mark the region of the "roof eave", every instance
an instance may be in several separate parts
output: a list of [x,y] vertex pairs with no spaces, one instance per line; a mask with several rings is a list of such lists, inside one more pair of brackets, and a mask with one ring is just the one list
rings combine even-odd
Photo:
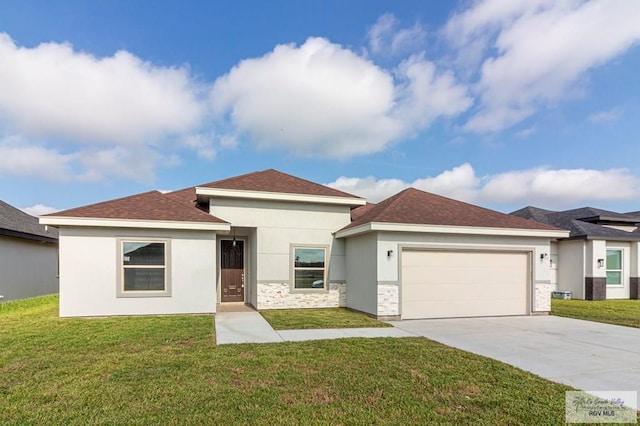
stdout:
[[414,224],[375,222],[371,222],[365,224],[348,228],[344,228],[335,234],[337,238],[343,238],[368,232],[380,231],[397,232],[433,233],[446,234],[487,235],[511,236],[530,237],[559,238],[569,238],[569,231],[559,229],[555,230],[515,228],[502,228],[463,226],[440,225]]
[[0,229],[0,235],[5,236],[24,239],[43,242],[54,243],[58,244],[58,239],[54,237],[50,237],[33,234],[22,232],[6,229]]
[[637,218],[629,218],[617,216],[597,215],[599,216],[593,216],[582,218],[577,218],[575,219],[589,223],[606,222],[610,222],[627,223],[636,224],[640,222]]
[[183,230],[223,231],[230,231],[231,225],[226,222],[206,222],[184,221],[154,220],[128,219],[96,218],[86,218],[55,216],[44,216],[40,218],[40,223],[44,225],[83,227],[103,227],[126,228],[166,229]]
[[366,200],[362,198],[304,194],[258,191],[226,189],[203,187],[195,187],[197,198],[208,197],[233,198],[272,201],[282,201],[343,205],[354,207],[361,206],[366,204]]
[[629,236],[607,236],[587,235],[582,236],[578,236],[570,239],[575,239],[596,240],[619,241],[627,241],[631,242],[636,241],[640,241],[640,235],[635,237],[631,235]]

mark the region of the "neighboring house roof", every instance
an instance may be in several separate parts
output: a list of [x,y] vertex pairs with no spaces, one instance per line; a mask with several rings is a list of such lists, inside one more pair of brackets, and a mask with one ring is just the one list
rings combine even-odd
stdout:
[[281,193],[336,197],[353,198],[361,198],[354,195],[303,179],[272,169],[250,173],[201,185],[199,187],[235,190],[248,191],[271,192]]
[[158,191],[150,191],[144,193],[58,212],[43,217],[86,218],[155,221],[188,222],[211,223],[228,223],[197,208],[189,207],[184,200],[186,193],[174,194],[163,194]]
[[531,206],[527,206],[510,214],[512,215],[536,221],[537,222],[565,229],[570,231],[570,238],[577,239],[598,239],[621,240],[640,240],[640,233],[636,232],[630,232],[605,226],[607,224],[620,224],[633,225],[640,222],[640,218],[637,214],[631,213],[619,213],[591,207],[585,207],[563,211],[554,211],[546,210]]
[[3,235],[40,241],[53,242],[58,242],[58,229],[48,227],[39,224],[38,219],[0,200],[0,235]]
[[534,230],[559,230],[554,227],[502,213],[412,188],[409,188],[379,203],[344,228],[344,230],[369,223],[384,223],[430,225],[470,227],[499,228],[510,228]]
[[630,214],[621,213],[590,207],[584,207],[565,211],[555,212],[555,214],[574,218],[582,221],[594,223],[597,222],[615,222],[635,224],[640,221],[640,219]]

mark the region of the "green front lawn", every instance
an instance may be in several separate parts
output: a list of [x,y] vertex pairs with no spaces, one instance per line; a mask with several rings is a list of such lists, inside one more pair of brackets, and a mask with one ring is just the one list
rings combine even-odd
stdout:
[[67,319],[57,318],[57,297],[44,297],[21,302],[6,303],[0,310],[0,424],[197,424],[488,424],[563,424],[566,386],[550,382],[499,362],[461,351],[421,338],[344,339],[295,343],[228,345],[216,347],[213,332],[213,320],[210,315]]
[[572,300],[552,299],[552,308],[551,313],[554,315],[573,318],[640,328],[640,300],[608,300],[602,301]]
[[275,310],[260,311],[261,315],[270,323],[273,328],[277,330],[298,329],[339,328],[385,327],[390,327],[390,325],[377,320],[360,313],[344,308],[325,308],[321,309],[297,309]]

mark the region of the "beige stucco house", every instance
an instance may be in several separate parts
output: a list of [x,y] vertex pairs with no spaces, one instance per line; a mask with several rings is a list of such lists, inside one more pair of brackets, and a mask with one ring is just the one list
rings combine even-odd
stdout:
[[58,272],[57,268],[58,242],[58,233],[57,229],[40,225],[38,219],[0,200],[0,302],[4,302],[37,296],[58,293]]
[[410,188],[374,206],[359,197],[274,170],[265,170],[164,194],[154,191],[43,216],[40,223],[60,228],[60,316],[80,316],[193,313],[215,313],[220,303],[246,303],[259,310],[318,307],[347,307],[378,317],[401,319],[501,315],[525,315],[548,312],[550,308],[551,275],[548,259],[553,241],[569,236],[567,231]]
[[571,292],[571,298],[591,300],[620,299],[640,299],[640,212],[619,213],[591,207],[586,207],[563,211],[551,211],[529,206],[512,213],[514,215],[564,229],[570,232],[569,236],[552,243],[549,261],[551,269],[551,283],[554,291]]

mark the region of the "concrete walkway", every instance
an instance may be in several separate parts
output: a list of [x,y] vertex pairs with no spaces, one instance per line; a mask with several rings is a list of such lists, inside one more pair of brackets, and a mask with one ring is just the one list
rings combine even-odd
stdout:
[[270,325],[258,312],[252,311],[242,312],[217,312],[215,316],[216,340],[217,345],[227,344],[250,343],[266,343],[290,341],[300,341],[345,338],[363,337],[367,338],[382,337],[416,337],[413,333],[393,327],[363,328],[316,329],[296,330],[274,330]]
[[216,342],[218,345],[225,344],[250,343],[261,343],[282,342],[283,340],[280,336],[262,316],[255,310],[250,312],[218,312],[215,316]]
[[392,322],[394,326],[419,336],[423,336],[450,346],[499,360],[553,381],[566,384],[581,390],[628,391],[640,391],[640,329],[553,316],[524,316],[515,317],[415,320]]

